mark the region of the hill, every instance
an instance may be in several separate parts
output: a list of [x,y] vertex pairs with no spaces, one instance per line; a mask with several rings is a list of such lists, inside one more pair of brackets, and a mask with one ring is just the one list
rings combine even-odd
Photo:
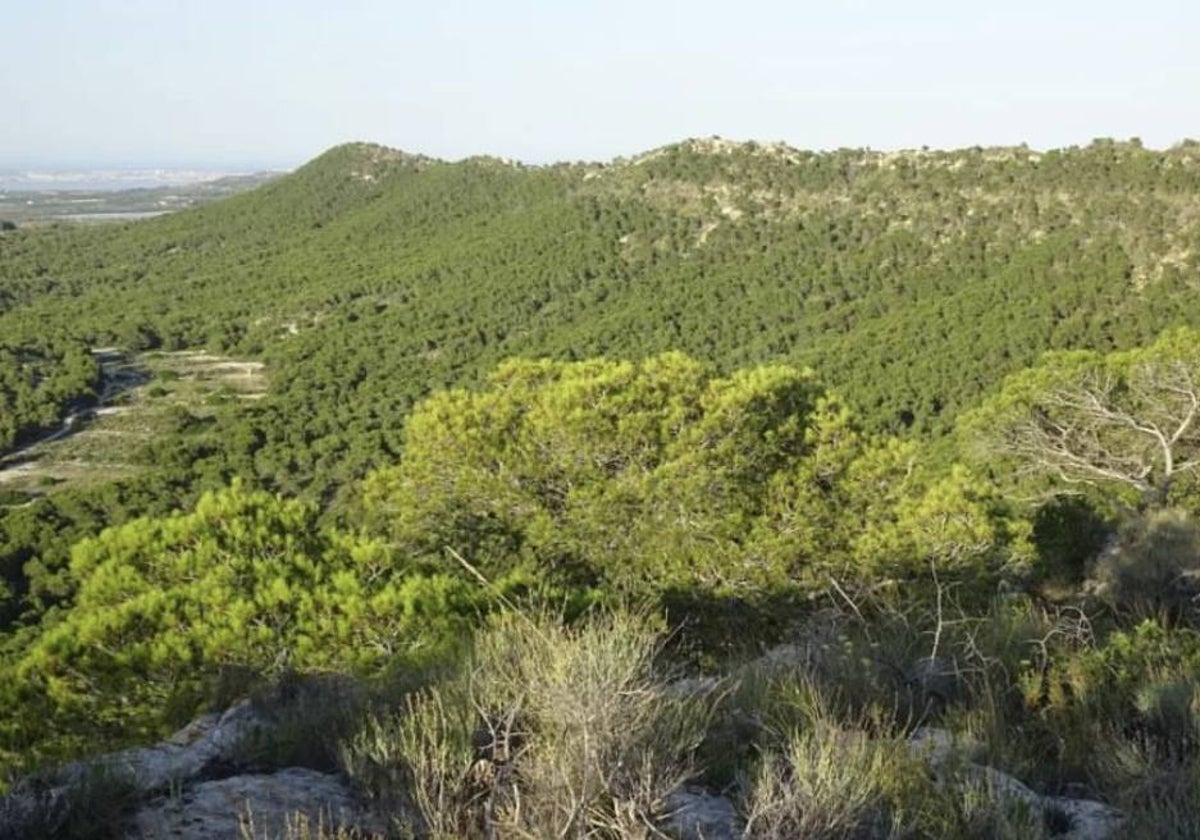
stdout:
[[1189,143],[1163,152],[1111,141],[1042,153],[1020,148],[882,153],[851,149],[820,153],[712,139],[688,141],[614,163],[530,167],[485,157],[449,163],[368,144],[345,144],[261,188],[203,207],[137,223],[22,230],[0,234],[0,331],[11,359],[57,354],[84,372],[8,410],[6,440],[29,439],[60,417],[88,396],[92,375],[80,355],[88,347],[118,345],[129,351],[197,349],[265,362],[273,383],[266,399],[216,418],[207,439],[171,449],[170,470],[199,469],[224,480],[236,473],[264,487],[330,501],[371,468],[395,462],[402,417],[434,388],[475,382],[505,357],[642,357],[673,348],[728,370],[769,360],[814,367],[848,399],[869,429],[936,438],[951,430],[958,411],[1049,348],[1115,349],[1145,344],[1167,326],[1200,321],[1196,263],[1200,256],[1200,147]]
[[[364,143],[335,147],[287,177],[203,207],[129,224],[34,226],[0,234],[0,770],[22,770],[153,739],[250,691],[303,698],[306,673],[323,672],[353,709],[266,707],[275,735],[243,743],[199,776],[295,766],[340,773],[392,815],[420,810],[425,829],[451,836],[583,834],[661,824],[663,798],[697,779],[764,837],[797,837],[827,819],[855,837],[902,824],[912,836],[1062,836],[1077,793],[1126,809],[1132,827],[1196,824],[1197,721],[1200,417],[1200,146],[1157,151],[1111,141],[1042,153],[1023,148],[904,152],[812,151],[711,139],[680,142],[627,160],[532,167],[484,157],[450,163]],[[913,788],[912,744],[929,722],[945,728],[956,755],[936,782]],[[105,779],[94,796],[123,807],[162,794]],[[597,719],[618,738],[598,765],[587,751]],[[992,789],[994,767],[1020,778],[1016,805]],[[88,822],[80,813],[33,811],[43,826]],[[836,774],[853,748],[861,770]],[[87,765],[45,795],[55,800]],[[471,767],[495,771],[488,788]]]
[[447,163],[367,145],[343,145],[260,190],[187,213],[104,231],[31,231],[2,240],[5,335],[39,332],[55,323],[96,344],[127,340],[139,329],[169,349],[196,346],[266,353],[283,367],[320,352],[337,333],[339,365],[385,376],[400,405],[436,385],[462,381],[507,355],[641,355],[675,347],[730,368],[770,358],[812,365],[838,382],[876,428],[944,432],[962,405],[1048,347],[1125,347],[1147,340],[1167,323],[1193,319],[1200,151],[1188,145],[1160,153],[1112,141],[1041,154],[1017,148],[883,154],[863,151],[808,153],[781,147],[692,140],[614,164],[525,167],[485,158]]
[[[489,157],[448,163],[369,144],[342,145],[261,188],[203,207],[137,223],[31,229],[0,234],[0,330],[9,358],[69,358],[75,372],[8,409],[6,440],[32,439],[94,391],[86,348],[117,345],[130,352],[200,350],[264,362],[272,384],[266,399],[223,409],[138,453],[163,465],[162,481],[174,487],[215,486],[237,474],[259,486],[343,506],[356,479],[400,456],[402,421],[416,401],[439,387],[474,383],[503,359],[516,356],[639,358],[675,348],[727,371],[769,360],[813,367],[847,399],[868,429],[926,438],[947,434],[961,409],[1050,348],[1128,348],[1146,343],[1167,326],[1200,322],[1196,262],[1200,257],[1200,146],[1188,143],[1163,152],[1111,141],[1042,153],[1020,148],[882,153],[860,150],[820,152],[712,139],[687,141],[614,163],[529,167]],[[25,543],[8,558],[38,553]]]

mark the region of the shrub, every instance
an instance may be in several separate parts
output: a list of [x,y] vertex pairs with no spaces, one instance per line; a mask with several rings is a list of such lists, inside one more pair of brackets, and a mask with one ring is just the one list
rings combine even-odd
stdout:
[[371,831],[337,825],[329,825],[323,817],[314,822],[303,813],[294,814],[285,821],[283,836],[274,832],[268,833],[259,833],[255,828],[253,811],[249,811],[239,819],[239,835],[237,840],[385,840],[384,835]]
[[102,840],[124,836],[124,823],[136,804],[140,792],[135,782],[123,772],[101,763],[74,774],[70,779],[60,780],[52,775],[44,780],[24,779],[9,796],[0,798],[0,835],[13,840],[41,840],[45,838],[67,837],[82,840]]
[[1114,742],[1115,748],[1105,761],[1110,772],[1119,764],[1120,794],[1116,801],[1127,816],[1126,829],[1119,837],[1126,838],[1154,837],[1163,840],[1194,840],[1200,833],[1200,765],[1193,761],[1181,763],[1159,755],[1145,744],[1124,739]]
[[893,742],[870,739],[864,731],[843,729],[825,720],[811,728],[790,733],[779,751],[767,751],[752,777],[744,798],[748,836],[755,838],[796,838],[829,838],[833,840],[863,836],[879,836],[891,819],[886,787],[903,773],[904,756]]
[[1132,521],[1121,531],[1115,544],[1098,558],[1090,583],[1094,592],[1114,608],[1140,617],[1159,616],[1177,620],[1189,609],[1200,591],[1200,529],[1187,514],[1178,510],[1169,509],[1151,512]]
[[788,730],[774,730],[774,737],[764,746],[762,757],[741,786],[741,804],[746,817],[746,837],[755,840],[839,840],[851,838],[929,837],[950,838],[1039,838],[1046,834],[1040,815],[970,775],[957,773],[953,763],[942,767],[939,780],[902,735],[890,731],[883,718],[867,716],[854,720],[839,720],[815,686],[801,677],[785,685],[792,699],[791,709],[777,708],[776,713],[792,720]]
[[341,741],[353,734],[359,724],[369,701],[366,687],[352,679],[334,674],[304,674],[288,673],[270,686],[251,695],[251,701],[259,715],[270,722],[269,726],[251,729],[248,736],[235,747],[233,760],[236,765],[271,769],[294,766],[306,767],[330,773],[339,767]]
[[1111,526],[1090,500],[1077,496],[1059,496],[1038,508],[1034,517],[1032,538],[1037,550],[1038,558],[1037,571],[1043,580],[1055,584],[1075,586],[1083,581],[1087,565],[1104,547],[1107,536],[1111,533]]
[[1154,765],[1180,767],[1200,758],[1200,729],[1194,712],[1200,654],[1200,636],[1187,629],[1169,629],[1147,620],[1129,631],[1113,631],[1105,640],[1075,648],[1052,648],[1034,658],[1016,678],[1025,694],[1025,709],[1006,708],[1002,713],[1006,720],[994,734],[1006,744],[1000,749],[1022,763],[1021,772],[1050,785],[1083,785],[1101,797],[1119,799],[1145,775],[1129,757],[1141,754],[1154,755]]
[[544,614],[533,619],[509,612],[495,619],[479,636],[470,663],[456,679],[412,695],[399,716],[372,720],[344,749],[346,770],[389,810],[412,803],[431,837],[535,836],[582,837],[595,835],[636,836],[663,813],[667,796],[694,775],[692,757],[712,717],[712,694],[674,692],[652,668],[660,649],[660,638],[645,617],[625,614],[593,615],[571,628]]

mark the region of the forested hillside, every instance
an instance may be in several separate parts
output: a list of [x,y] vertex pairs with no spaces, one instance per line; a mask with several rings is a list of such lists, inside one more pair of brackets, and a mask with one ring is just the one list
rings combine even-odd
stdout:
[[0,343],[0,454],[41,430],[54,427],[64,411],[96,397],[100,374],[99,369],[87,347],[77,339],[59,343],[42,336],[27,343],[13,346]]
[[[283,384],[289,400],[301,389],[371,390],[386,378],[389,408],[406,405],[431,387],[462,381],[510,355],[635,355],[677,348],[729,368],[767,359],[812,365],[841,386],[875,428],[945,431],[961,404],[1050,347],[1128,347],[1152,338],[1166,324],[1193,317],[1200,149],[1189,144],[1161,153],[1114,141],[1044,154],[1011,148],[886,154],[856,151],[816,153],[712,140],[687,142],[615,164],[529,168],[485,158],[449,164],[364,145],[337,147],[279,182],[214,206],[117,229],[62,228],[8,234],[0,241],[5,335],[39,334],[55,324],[102,344],[228,347],[266,353],[278,368],[307,381]],[[322,372],[335,352],[340,376]],[[341,418],[369,426],[368,417]]]
[[[505,357],[522,356],[635,358],[674,348],[730,370],[765,361],[812,366],[854,406],[869,430],[942,436],[962,407],[1051,347],[1122,348],[1148,342],[1166,326],[1200,320],[1200,290],[1196,286],[1200,148],[1189,143],[1162,153],[1111,141],[1041,154],[1018,148],[882,154],[863,151],[807,153],[780,146],[686,141],[627,161],[532,168],[486,158],[447,163],[362,144],[336,147],[290,175],[252,192],[196,210],[128,225],[15,231],[0,235],[0,330],[10,346],[37,346],[49,336],[86,346],[117,344],[129,350],[197,348],[261,358],[272,375],[269,398],[188,426],[188,435],[159,442],[143,455],[164,467],[150,482],[216,486],[239,474],[253,484],[344,508],[351,482],[400,455],[400,423],[415,402],[435,388],[474,382]],[[50,539],[19,536],[40,529],[23,520],[60,521],[62,510],[20,510],[0,554],[8,579]],[[44,428],[81,393],[74,385],[61,393],[42,388],[36,422],[23,407],[4,426]],[[84,516],[90,529],[119,512],[110,512]]]
[[[893,741],[932,721],[980,741],[979,753],[1048,794],[1078,790],[1167,824],[1173,811],[1200,817],[1196,588],[1200,483],[1200,144],[1151,151],[1132,140],[1038,153],[1025,148],[823,153],[713,139],[687,141],[623,161],[531,167],[485,157],[450,163],[365,144],[343,145],[261,188],[193,210],[125,225],[32,227],[0,234],[0,764],[14,772],[159,735],[232,691],[295,672],[336,670],[377,691],[373,738],[407,738],[381,709],[429,710],[465,703],[471,633],[517,634],[526,614],[540,646],[606,645],[600,614],[641,641],[671,631],[649,659],[693,675],[720,671],[800,634],[821,651],[802,674],[722,688],[686,752],[684,777],[724,791],[738,778],[742,814],[779,828],[748,836],[795,837],[811,805],[777,802],[799,766],[852,731],[885,752],[863,755],[876,797],[840,836],[859,836],[890,818],[913,836],[1037,836],[1017,815],[924,791],[926,811],[898,786]],[[91,429],[108,435],[87,481],[28,481],[52,435],[88,441],[89,420],[66,417],[96,402],[126,425]],[[413,768],[372,754],[361,729],[356,746],[324,755],[382,800],[423,795]],[[462,812],[445,836],[483,836],[478,797],[463,791]],[[120,394],[91,352],[116,346],[127,372]],[[954,689],[927,689],[925,667],[953,671]],[[549,824],[526,814],[510,836],[538,836]],[[613,809],[625,793],[588,790]],[[549,614],[583,630],[546,630]],[[746,719],[762,727],[739,741]]]

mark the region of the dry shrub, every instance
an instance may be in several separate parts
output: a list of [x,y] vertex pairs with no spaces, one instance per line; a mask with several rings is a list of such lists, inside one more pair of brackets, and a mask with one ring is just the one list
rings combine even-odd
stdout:
[[868,836],[880,836],[889,819],[884,782],[896,773],[904,757],[893,743],[870,738],[863,732],[844,729],[834,725],[822,724],[809,730],[792,732],[780,752],[767,752],[755,773],[745,802],[748,835],[753,838],[796,838],[827,838],[831,840]]
[[644,616],[624,614],[597,615],[568,628],[556,617],[507,614],[497,617],[478,638],[470,665],[456,679],[413,695],[397,717],[372,721],[345,750],[346,768],[389,807],[411,802],[430,837],[656,837],[654,825],[664,812],[666,797],[694,775],[692,758],[710,722],[715,699],[711,692],[677,692],[653,669],[660,650],[659,634]]
[[[741,799],[748,840],[843,840],[863,838],[1018,838],[1032,840],[1047,835],[1040,817],[1021,803],[980,781],[977,774],[967,772],[966,755],[939,767],[936,773],[924,757],[890,721],[890,715],[880,709],[849,720],[842,711],[835,711],[812,680],[800,674],[773,689],[767,739],[759,762],[742,782]],[[770,722],[786,722],[787,729],[779,729]]]
[[275,831],[258,832],[254,824],[253,813],[248,810],[239,820],[239,840],[386,840],[380,833],[335,824],[322,816],[315,822],[308,816],[303,813],[296,813],[286,818],[282,835]]

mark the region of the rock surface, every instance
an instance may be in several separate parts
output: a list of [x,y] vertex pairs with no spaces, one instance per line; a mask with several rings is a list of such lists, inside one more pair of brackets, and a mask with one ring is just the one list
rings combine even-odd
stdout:
[[158,838],[185,838],[189,840],[231,840],[245,836],[271,838],[283,836],[288,828],[302,822],[327,829],[350,828],[365,833],[382,833],[385,826],[365,812],[346,784],[334,776],[303,768],[289,768],[269,774],[236,776],[220,780],[203,782],[188,788],[177,797],[161,797],[145,805],[134,816],[128,840]]
[[0,837],[11,840],[60,836],[66,815],[73,806],[71,791],[99,773],[133,787],[131,801],[137,804],[126,822],[128,839],[171,838],[178,840],[234,840],[283,837],[289,824],[306,821],[310,827],[354,829],[363,838],[382,834],[386,826],[359,801],[344,780],[334,775],[294,766],[267,773],[248,773],[238,754],[248,739],[269,735],[273,722],[259,713],[249,701],[242,701],[220,715],[212,714],[199,717],[167,739],[152,746],[129,749],[70,764],[57,772],[52,781],[22,780],[10,795],[0,800]]
[[686,788],[672,793],[667,802],[669,813],[662,826],[665,831],[681,840],[735,840],[742,836],[742,823],[731,801],[726,797],[710,793],[701,789]]
[[[1034,813],[1040,813],[1047,825],[1063,827],[1054,834],[1066,840],[1104,840],[1117,832],[1124,822],[1124,816],[1117,809],[1097,801],[1039,794],[1015,778],[994,768],[969,762],[954,767],[956,776],[980,784],[1001,797],[1022,802]],[[921,728],[914,733],[911,740],[911,749],[927,761],[935,771],[945,768],[962,752],[951,733],[939,729]]]
[[205,776],[213,766],[233,763],[237,746],[256,734],[267,731],[271,724],[258,713],[249,700],[243,700],[220,715],[210,714],[199,717],[167,739],[153,746],[128,749],[69,765],[62,771],[65,782],[69,783],[100,768],[127,778],[146,794],[167,790],[182,783]]

